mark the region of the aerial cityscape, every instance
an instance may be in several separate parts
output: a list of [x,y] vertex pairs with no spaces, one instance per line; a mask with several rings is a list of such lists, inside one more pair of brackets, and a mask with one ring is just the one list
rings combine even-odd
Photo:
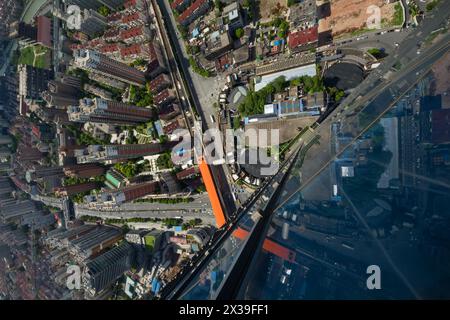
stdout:
[[[450,294],[450,0],[0,0],[0,300],[448,300]],[[248,308],[248,314],[262,311]]]

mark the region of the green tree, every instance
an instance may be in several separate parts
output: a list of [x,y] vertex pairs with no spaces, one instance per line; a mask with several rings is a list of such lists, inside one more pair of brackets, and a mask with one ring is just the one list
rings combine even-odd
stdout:
[[138,174],[143,171],[143,166],[134,162],[130,161],[128,162],[115,164],[114,168],[121,173],[127,178],[132,178]]
[[289,82],[287,82],[285,76],[281,76],[277,78],[270,84],[274,87],[276,93],[277,92],[282,92],[289,84]]
[[366,51],[368,52],[368,53],[372,55],[376,58],[378,58],[376,59],[382,58],[383,54],[383,53],[380,49],[376,48],[372,48]]
[[434,0],[432,1],[428,3],[427,2],[426,9],[427,11],[431,11],[436,7],[439,2],[439,0]]
[[159,137],[159,140],[161,144],[167,143],[169,139],[168,138],[166,135],[163,135]]
[[144,87],[137,87],[133,85],[130,86],[129,97],[131,102],[140,107],[147,107],[153,104],[153,94],[149,85],[148,84]]
[[98,14],[99,13],[104,16],[106,17],[107,16],[111,14],[109,13],[111,13],[109,8],[105,6],[101,6],[98,10]]
[[272,24],[270,25],[277,28],[280,27],[280,26],[283,21],[283,19],[279,17],[277,17],[273,18],[273,19],[270,24]]
[[189,31],[188,28],[183,25],[179,24],[178,27],[178,29],[183,40],[187,40],[188,38]]
[[199,53],[200,52],[200,48],[198,46],[194,45],[187,45],[186,48],[187,53],[191,55],[194,55]]
[[189,63],[193,70],[193,71],[206,78],[211,76],[211,73],[207,70],[201,67],[197,62],[194,57],[190,56],[189,59]]
[[305,92],[309,93],[320,92],[324,91],[324,85],[322,79],[317,75],[313,77],[305,76],[299,77],[288,82],[284,76],[279,77],[262,89],[257,92],[251,90],[245,98],[238,108],[241,115],[246,116],[263,113],[265,104],[268,98],[275,93],[283,92],[288,86],[301,86]]
[[157,165],[159,169],[171,169],[175,166],[174,165],[171,159],[171,154],[169,153],[165,153],[161,155],[160,155],[157,160]]
[[243,37],[244,35],[244,30],[241,28],[239,28],[235,30],[235,35],[237,39],[239,39]]
[[278,37],[283,38],[284,38],[288,35],[287,34],[289,27],[289,23],[287,21],[283,20],[280,24],[278,28]]
[[241,125],[241,121],[240,117],[237,117],[233,118],[233,127],[236,129],[240,127]]
[[215,9],[220,13],[222,12],[224,4],[223,6],[223,3],[219,0],[215,0],[214,3]]

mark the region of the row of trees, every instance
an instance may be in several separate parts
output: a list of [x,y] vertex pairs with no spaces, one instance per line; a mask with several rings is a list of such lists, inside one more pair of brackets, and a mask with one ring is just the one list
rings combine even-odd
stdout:
[[340,102],[345,95],[345,91],[337,88],[335,87],[329,87],[328,89],[327,87],[327,92],[331,100],[335,102]]
[[186,230],[194,228],[202,224],[202,220],[198,218],[190,220],[182,225],[183,230]]
[[182,38],[182,39],[186,41],[187,40],[189,36],[189,32],[188,28],[180,24],[177,25],[178,29],[178,30]]
[[171,218],[167,218],[162,221],[165,226],[169,228],[177,226],[180,226],[183,222],[183,220],[181,219]]
[[200,50],[199,46],[195,45],[187,45],[186,48],[187,53],[193,55],[199,54]]
[[216,16],[219,17],[222,13],[223,9],[225,5],[220,0],[216,0],[214,1],[214,5],[216,12]]
[[80,132],[79,136],[76,139],[78,145],[104,145],[109,144],[110,139],[106,138],[103,140],[92,137],[91,135],[85,132]]
[[193,56],[192,58],[192,55],[189,59],[189,63],[194,72],[195,72],[200,75],[207,78],[208,77],[212,76],[211,75],[210,71],[207,70],[200,66]]
[[84,202],[84,197],[90,194],[90,192],[86,192],[82,193],[79,193],[71,196],[70,199],[75,203],[80,204]]
[[273,19],[271,23],[272,26],[277,28],[278,30],[278,34],[277,32],[278,37],[283,38],[285,38],[289,29],[289,24],[286,20],[279,17],[277,17]]
[[[126,225],[126,223],[143,223],[154,222],[152,223],[162,222],[165,226],[169,228],[181,225],[183,230],[186,230],[194,228],[202,224],[202,220],[198,218],[190,220],[184,224],[182,219],[170,218],[161,219],[159,218],[140,218],[118,219],[103,219],[99,217],[87,216],[81,216],[80,220],[87,222],[95,223],[102,220],[107,224],[118,225]],[[124,228],[124,232],[127,232],[128,228]]]
[[64,186],[68,186],[80,184],[90,182],[103,182],[105,181],[105,177],[103,174],[102,176],[87,178],[71,177],[67,177],[63,180],[63,184]]
[[107,219],[106,218],[105,223],[109,224],[113,224],[132,223],[138,223],[155,222],[155,223],[160,221],[160,219],[158,218],[130,218],[128,219]]
[[301,86],[304,92],[309,93],[320,92],[324,90],[324,85],[322,79],[318,76],[311,77],[307,76],[302,76],[289,81],[283,76],[276,78],[276,79],[258,92],[251,90],[248,94],[243,102],[239,107],[239,111],[243,116],[247,116],[256,114],[263,113],[265,105],[269,97],[276,93],[280,93],[290,86]]

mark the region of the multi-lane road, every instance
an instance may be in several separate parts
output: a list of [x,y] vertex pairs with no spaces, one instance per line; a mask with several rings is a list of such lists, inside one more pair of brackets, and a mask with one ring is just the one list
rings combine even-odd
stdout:
[[[351,118],[344,117],[352,114],[357,115],[364,106],[368,110],[374,106],[378,106],[375,110],[371,110],[371,114],[381,114],[392,106],[398,96],[407,89],[409,84],[422,72],[436,60],[436,54],[429,55],[423,47],[428,37],[431,32],[445,26],[448,15],[446,8],[448,1],[442,1],[432,13],[427,15],[420,26],[407,32],[403,30],[399,32],[388,32],[381,34],[375,33],[362,39],[353,41],[353,45],[359,48],[378,47],[384,47],[390,55],[384,61],[382,65],[370,75],[366,81],[353,92],[321,125],[316,134],[328,138],[331,121],[336,121],[338,118],[346,123],[351,123]],[[180,59],[189,89],[192,94],[194,102],[202,118],[206,120],[206,126],[210,125],[206,116],[211,107],[206,103],[198,98],[204,98],[209,96],[211,91],[203,90],[204,84],[191,73],[187,61],[188,56],[185,50],[183,42],[176,29],[176,22],[167,1],[159,0],[160,6],[163,14],[168,22],[167,27],[176,51]],[[309,176],[314,177],[322,165],[330,163],[330,154],[322,152],[323,148],[314,147],[310,150],[313,154],[315,149],[321,149],[311,168],[304,169],[302,173],[305,182]],[[393,66],[401,69],[395,73],[389,79],[389,73]],[[418,65],[411,65],[410,61],[419,60],[425,62]],[[221,175],[214,174],[221,180]],[[392,85],[401,82],[397,87]],[[440,54],[445,49],[440,48]],[[352,119],[358,119],[355,115]],[[367,107],[368,102],[372,105]],[[307,155],[313,159],[314,156]],[[210,81],[209,86],[214,82]],[[397,95],[393,94],[396,90]]]
[[204,223],[214,225],[215,221],[207,195],[201,195],[192,202],[176,204],[150,203],[127,203],[115,209],[97,208],[92,208],[86,205],[75,205],[74,209],[76,217],[89,216],[117,219],[146,218],[158,218],[162,219],[167,218],[175,218],[180,217],[187,221],[191,219],[200,218]]
[[[306,186],[326,169],[333,160],[335,155],[324,151],[329,148],[330,125],[337,120],[347,125],[358,125],[358,117],[361,112],[369,114],[369,125],[359,128],[355,139],[377,121],[408,91],[414,86],[417,82],[442,55],[449,50],[449,38],[448,34],[437,41],[431,46],[426,47],[423,45],[432,31],[443,27],[449,13],[445,9],[448,1],[443,1],[437,9],[427,17],[421,26],[411,31],[408,35],[400,33],[396,35],[388,35],[388,37],[398,37],[401,43],[396,49],[392,48],[391,54],[377,71],[373,72],[365,82],[359,87],[327,118],[315,129],[315,133],[308,132],[310,137],[319,136],[323,138],[320,145],[313,145],[303,163],[302,174],[302,188]],[[272,210],[274,212],[292,198],[283,195],[284,200]],[[198,269],[188,268],[188,276],[193,275]],[[302,190],[289,190],[289,194],[293,195]],[[175,35],[175,39],[178,39],[176,30],[171,30]],[[397,71],[390,71],[395,64]],[[215,242],[212,248],[221,244]],[[183,47],[182,41],[178,41],[182,49]],[[251,204],[257,199],[252,197]],[[161,1],[162,5],[166,6],[165,1]],[[197,267],[201,269],[202,261]],[[173,28],[175,24],[172,20]],[[192,92],[197,92],[191,88]],[[210,252],[215,252],[211,248]]]
[[188,54],[183,40],[177,29],[177,22],[171,9],[169,1],[165,0],[155,0],[158,2],[161,12],[164,17],[164,21],[167,28],[168,34],[171,37],[173,49],[185,74],[187,84],[190,90],[193,94],[192,98],[195,105],[204,116],[200,115],[207,128],[213,127],[214,124],[211,120],[211,115],[215,116],[218,113],[213,104],[219,100],[219,94],[225,83],[223,77],[205,78],[192,71],[189,64],[189,54]]
[[[284,204],[300,191],[306,188],[327,169],[338,154],[346,149],[353,141],[345,145],[341,150],[337,150],[337,154],[331,154],[329,146],[330,129],[333,122],[340,122],[343,128],[350,127],[356,128],[351,131],[356,132],[354,140],[358,139],[362,134],[372,126],[401,99],[403,95],[407,92],[425,75],[434,63],[450,50],[450,35],[447,33],[439,38],[432,44],[424,45],[431,32],[445,26],[448,21],[449,12],[445,10],[445,6],[448,1],[442,1],[437,9],[425,18],[422,25],[418,27],[406,37],[400,45],[396,53],[385,59],[384,63],[375,71],[348,97],[315,129],[315,133],[321,137],[321,145],[315,145],[309,151],[301,169],[302,175],[302,185],[297,189],[289,190],[290,195],[282,202],[280,206]],[[366,122],[365,126],[360,126],[359,119],[361,115],[365,116]],[[396,65],[400,66],[397,71],[390,70]]]
[[[177,30],[177,24],[170,8],[168,1],[162,0],[154,0],[151,2],[159,4],[160,13],[163,17],[158,17],[159,11],[156,12],[159,23],[167,32],[164,36],[168,36],[174,58],[179,70],[182,74],[186,90],[185,96],[191,99],[190,102],[195,106],[195,110],[192,110],[192,114],[198,113],[199,119],[202,121],[203,131],[216,126],[211,120],[211,115],[216,115],[217,110],[214,110],[213,104],[218,101],[218,93],[222,84],[220,78],[210,78],[204,79],[197,74],[192,72],[188,61],[189,57],[187,53],[182,39],[181,39]],[[236,211],[236,206],[230,185],[232,180],[227,165],[210,165],[210,167],[224,210],[229,217]]]
[[75,207],[75,215],[78,219],[83,216],[90,216],[98,218],[109,219],[124,219],[143,218],[147,219],[152,218],[164,219],[169,218],[179,218],[185,221],[196,219],[201,219],[203,224],[210,225],[215,225],[215,219],[212,214],[204,213],[192,213],[190,212],[186,213],[179,210],[161,211],[153,211],[149,210],[141,211],[100,211],[88,209],[87,208]]
[[[446,9],[450,1],[446,0],[447,1],[441,1],[438,8],[424,18],[420,26],[416,28],[407,35],[399,45],[396,51],[384,60],[381,66],[369,75],[367,79],[348,97],[340,104],[343,106],[349,105],[355,101],[359,96],[363,96],[367,99],[368,94],[375,94],[379,90],[378,86],[382,80],[394,65],[405,66],[412,60],[417,59],[424,59],[420,56],[421,48],[429,36],[432,32],[446,26],[448,22],[449,13]],[[361,101],[357,102],[361,104]]]

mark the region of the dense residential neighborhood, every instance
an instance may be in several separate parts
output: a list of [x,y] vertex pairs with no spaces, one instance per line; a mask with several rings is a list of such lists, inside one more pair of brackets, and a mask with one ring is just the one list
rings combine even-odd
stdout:
[[[449,163],[450,70],[448,1],[444,0],[260,0],[2,0],[0,7],[0,241],[0,300],[29,300],[246,300],[448,299],[449,229]],[[376,282],[370,289],[367,278],[371,270],[383,270],[383,291]],[[79,289],[69,286],[72,267],[79,273]]]

